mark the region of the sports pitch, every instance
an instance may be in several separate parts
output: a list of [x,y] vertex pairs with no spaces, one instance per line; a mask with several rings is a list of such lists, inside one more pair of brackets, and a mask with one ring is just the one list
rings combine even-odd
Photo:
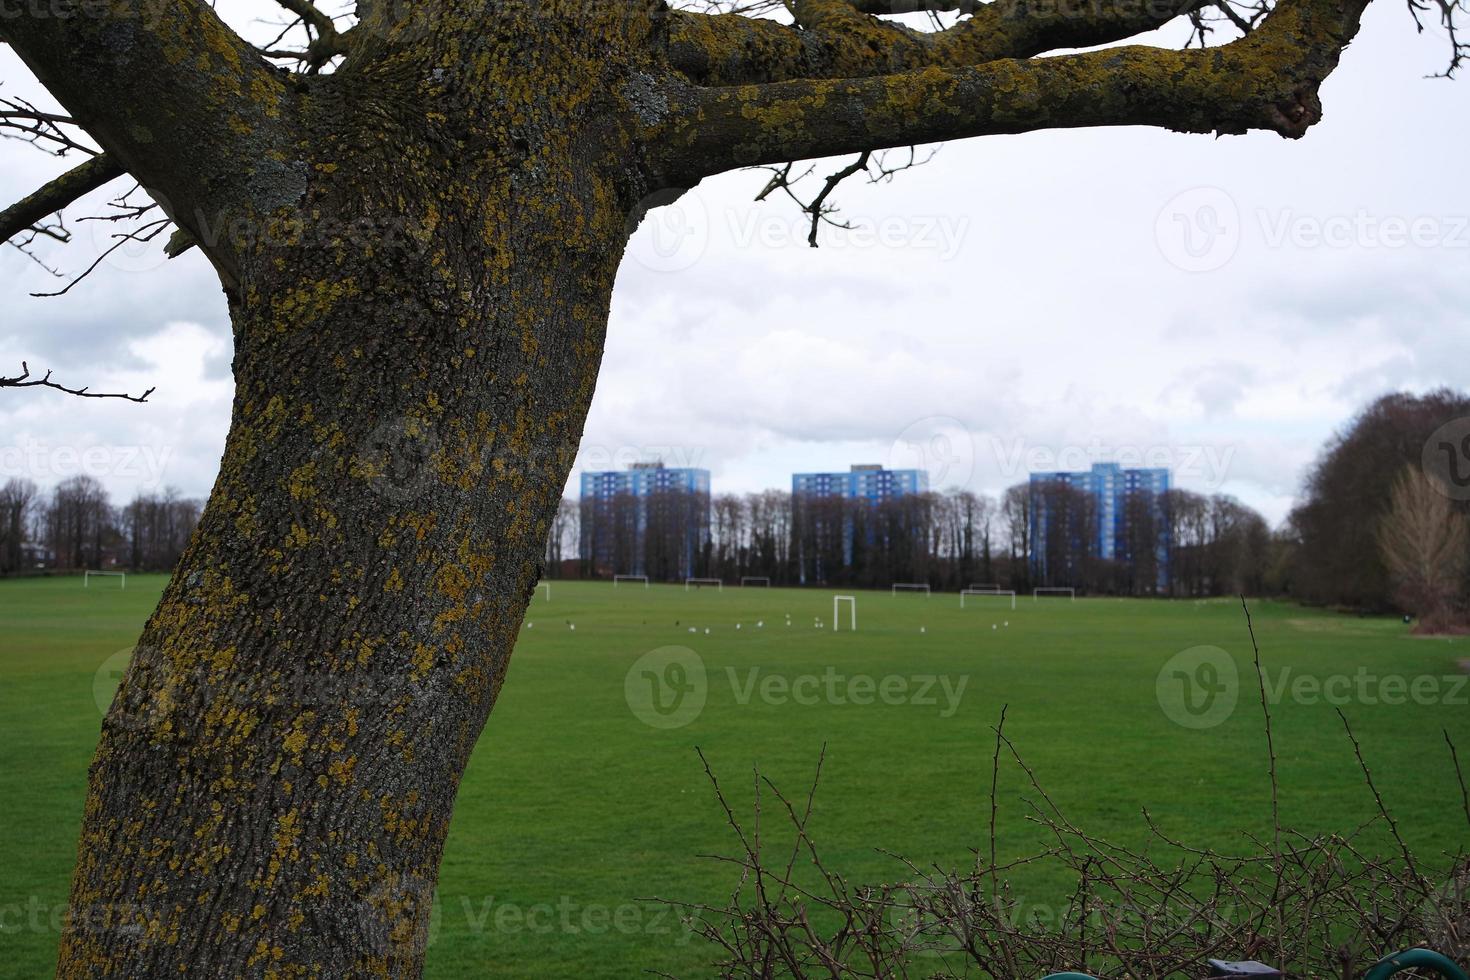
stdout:
[[[804,793],[823,744],[828,756],[811,828],[828,866],[855,881],[900,880],[904,870],[880,848],[925,865],[967,866],[987,843],[993,726],[1008,703],[1007,734],[1074,824],[1124,844],[1144,840],[1143,806],[1165,832],[1198,843],[1238,850],[1242,832],[1270,833],[1270,808],[1260,709],[1249,638],[1238,601],[1031,600],[960,600],[956,594],[855,593],[858,632],[832,631],[833,591],[557,583],[534,598],[504,691],[462,785],[437,892],[427,977],[630,977],[650,968],[688,977],[708,976],[711,954],[658,899],[721,903],[736,882],[735,869],[698,855],[734,853],[734,841],[694,750],[701,747],[740,817],[749,816],[755,765],[790,794]],[[1347,617],[1279,603],[1252,603],[1274,717],[1285,822],[1301,830],[1353,830],[1374,812],[1336,708],[1350,717],[1378,785],[1409,841],[1426,860],[1465,845],[1470,833],[1442,732],[1470,759],[1470,688],[1460,667],[1470,642],[1411,638],[1397,620]],[[134,641],[165,580],[129,575],[125,591],[115,580],[46,579],[0,582],[0,868],[0,976],[50,976],[93,744],[122,652]],[[1001,766],[1000,857],[1030,852],[1041,838],[1025,819],[1026,775]],[[1063,901],[1068,880],[1033,868],[1016,890],[1042,910]],[[773,840],[780,835],[770,807],[765,818]]]

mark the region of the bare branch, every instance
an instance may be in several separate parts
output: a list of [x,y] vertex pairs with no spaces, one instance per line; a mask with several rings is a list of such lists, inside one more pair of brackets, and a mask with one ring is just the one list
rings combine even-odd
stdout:
[[115,3],[90,5],[87,16],[19,16],[5,20],[6,40],[51,94],[103,149],[138,179],[171,218],[195,233],[228,286],[238,281],[237,242],[228,236],[206,233],[241,220],[259,221],[279,207],[294,205],[305,192],[309,174],[300,160],[294,123],[298,96],[286,75],[272,66],[222,21],[204,0],[177,0],[164,4],[119,0]]
[[22,374],[12,377],[0,376],[0,388],[20,388],[41,387],[53,389],[76,397],[102,399],[119,399],[143,404],[157,388],[151,387],[138,396],[122,393],[111,393],[93,392],[87,387],[71,388],[51,380],[52,372],[48,371],[44,376],[33,379],[27,363],[22,361]]
[[1423,33],[1425,29],[1423,16],[1430,13],[1437,14],[1439,28],[1446,34],[1451,49],[1450,62],[1446,70],[1435,77],[1453,77],[1456,72],[1470,56],[1470,40],[1462,40],[1460,35],[1461,23],[1458,16],[1470,11],[1463,0],[1407,0],[1407,4],[1419,32]]
[[37,226],[46,218],[56,213],[80,198],[122,175],[125,171],[112,157],[103,154],[94,157],[43,186],[35,192],[0,213],[0,240],[9,240]]
[[1285,0],[1257,32],[1212,51],[1175,51],[1135,46],[1041,59],[996,61],[960,69],[934,69],[868,78],[790,82],[682,92],[664,132],[676,185],[732,168],[986,135],[1096,126],[1147,125],[1187,132],[1243,133],[1256,128],[1298,138],[1321,117],[1317,88],[1337,64],[1342,49],[1356,33],[1365,0]]

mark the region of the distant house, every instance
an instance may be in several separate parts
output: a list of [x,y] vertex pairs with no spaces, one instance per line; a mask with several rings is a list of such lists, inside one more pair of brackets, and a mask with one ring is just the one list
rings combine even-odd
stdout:
[[20,550],[22,563],[20,568],[28,570],[44,568],[52,564],[54,560],[54,552],[42,544],[36,542],[26,541],[21,543]]

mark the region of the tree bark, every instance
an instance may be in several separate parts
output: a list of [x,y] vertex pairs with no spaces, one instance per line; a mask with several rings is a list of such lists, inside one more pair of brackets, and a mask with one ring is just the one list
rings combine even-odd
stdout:
[[[595,385],[614,277],[630,229],[644,208],[731,167],[939,140],[1077,126],[1146,124],[1190,131],[1265,129],[1296,137],[1321,116],[1316,90],[1355,33],[1365,0],[1283,0],[1251,36],[1207,53],[1128,48],[1019,61],[1056,45],[1096,44],[1154,26],[1184,6],[1108,14],[1084,3],[999,2],[929,39],[868,18],[845,0],[795,0],[795,25],[681,13],[656,0],[361,0],[357,25],[331,40],[344,62],[328,75],[281,72],[224,25],[204,0],[62,0],[0,11],[0,33],[114,162],[140,183],[216,265],[231,306],[237,395],[219,477],[199,526],[142,638],[104,723],[89,790],[58,977],[415,977],[421,973],[431,896],[459,778],[501,686]],[[802,576],[823,574],[831,515],[795,513]],[[94,183],[72,175],[42,194],[48,214]]]
[[231,300],[237,394],[220,473],[199,528],[144,633],[107,718],[91,774],[71,906],[58,977],[415,977],[421,971],[431,897],[459,778],[502,684],[594,388],[615,274],[641,187],[626,108],[594,64],[596,40],[564,37],[476,77],[476,58],[440,63],[433,36],[413,48],[426,60],[383,59],[367,71],[317,78],[302,99],[310,185],[298,218],[228,228],[242,280]]

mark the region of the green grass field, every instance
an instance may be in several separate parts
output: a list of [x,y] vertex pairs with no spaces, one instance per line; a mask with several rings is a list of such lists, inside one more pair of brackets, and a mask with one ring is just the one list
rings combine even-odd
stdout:
[[[430,978],[629,976],[648,968],[702,977],[709,954],[655,898],[718,902],[735,883],[730,868],[697,855],[733,852],[734,842],[693,749],[701,746],[738,810],[750,807],[753,766],[793,793],[803,793],[824,742],[829,752],[812,828],[831,865],[855,880],[898,880],[903,872],[879,847],[925,864],[966,865],[986,842],[993,723],[1009,703],[1007,732],[1074,823],[1121,842],[1143,840],[1142,806],[1171,834],[1226,848],[1271,826],[1261,718],[1243,614],[1235,601],[1020,600],[1018,610],[984,599],[961,611],[957,597],[858,593],[858,633],[831,632],[832,592],[727,588],[722,592],[554,582],[551,600],[535,599],[503,693],[463,783],[438,891],[427,973]],[[1285,820],[1303,830],[1351,830],[1374,812],[1333,705],[1349,714],[1381,789],[1413,845],[1428,858],[1467,844],[1467,828],[1442,729],[1470,756],[1470,694],[1458,665],[1470,642],[1410,638],[1402,624],[1262,603],[1252,607],[1269,677],[1287,688],[1274,707]],[[164,583],[162,577],[129,577],[125,592],[112,580],[47,579],[0,582],[0,868],[0,975],[50,976],[83,799],[85,774],[113,674],[99,667],[133,642]],[[1211,727],[1185,727],[1167,716],[1157,691],[1160,673],[1175,655],[1203,644],[1225,649],[1240,669],[1237,706],[1217,699]],[[702,664],[706,703],[682,728],[649,725],[650,677],[695,685]],[[1038,840],[1024,817],[1025,776],[1012,766],[1002,770],[1001,855],[1020,855]],[[1017,883],[1019,893],[1043,907],[1060,901],[1066,880],[1038,869]],[[1189,656],[1165,670],[1165,690],[1175,689],[1174,667],[1196,676]],[[1331,698],[1313,694],[1313,683],[1336,677]],[[662,703],[691,715],[699,697]]]

